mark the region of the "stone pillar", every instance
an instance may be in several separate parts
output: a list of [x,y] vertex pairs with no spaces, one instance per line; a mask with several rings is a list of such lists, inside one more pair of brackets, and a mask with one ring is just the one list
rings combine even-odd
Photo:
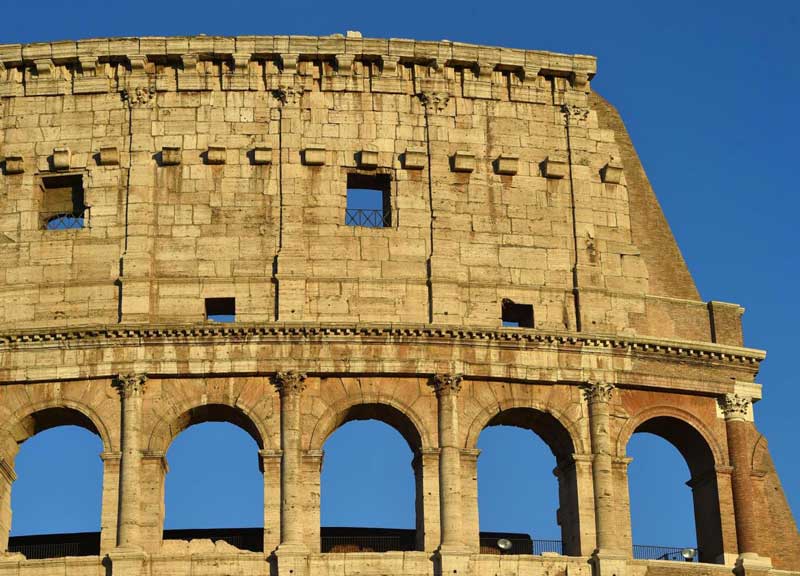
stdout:
[[169,470],[165,452],[143,452],[141,460],[140,494],[141,510],[141,517],[139,537],[140,546],[147,552],[158,552],[161,548],[163,541],[163,535],[165,512],[165,478]]
[[321,491],[321,473],[323,461],[323,450],[303,450],[302,459],[305,491],[306,497],[301,506],[304,522],[304,541],[308,547],[309,551],[319,553],[321,549],[321,511],[320,507]]
[[415,454],[412,464],[415,476],[416,514],[417,550],[434,551],[441,542],[439,490],[439,466],[440,450],[436,448],[427,448],[419,451]]
[[573,556],[590,556],[594,550],[596,543],[593,483],[591,470],[592,462],[592,456],[587,454],[572,454],[569,459],[565,458],[559,462],[553,472],[558,480],[559,490],[559,508],[557,514],[558,523],[561,529],[564,555]]
[[629,466],[633,459],[629,457],[618,457],[613,459],[612,463],[614,474],[614,496],[616,503],[616,511],[617,543],[620,550],[632,550],[633,541],[632,536],[632,525],[630,511],[630,502],[628,472]]
[[616,521],[614,491],[614,476],[610,429],[610,402],[615,386],[609,383],[589,383],[582,388],[589,407],[590,432],[591,438],[596,540],[596,548],[593,554],[593,561],[595,569],[595,576],[605,576],[609,574],[623,576],[626,570],[625,556],[630,556],[630,552],[624,555],[619,547],[616,531]]
[[105,555],[116,546],[117,541],[118,509],[120,481],[120,468],[121,452],[104,452],[100,454],[103,464],[103,473],[101,519],[100,555]]
[[480,529],[478,499],[478,479],[477,466],[481,449],[462,449],[461,453],[462,471],[462,506],[463,514],[462,518],[463,528],[462,532],[464,545],[473,553],[480,553]]
[[280,527],[281,517],[281,468],[282,450],[261,450],[259,454],[264,486],[264,552],[268,555],[278,547],[281,537]]
[[441,549],[461,549],[463,545],[461,530],[462,526],[461,476],[460,449],[458,443],[459,428],[458,421],[458,402],[457,398],[463,376],[451,374],[436,374],[433,379],[433,384],[438,400],[438,419],[440,454],[440,481]]
[[443,574],[467,573],[469,563],[469,551],[463,542],[462,523],[462,494],[461,487],[462,481],[461,451],[459,444],[458,394],[462,380],[461,374],[435,374],[431,384],[435,390],[438,401],[438,425],[440,450],[439,467],[439,488],[441,540],[435,559],[436,565],[433,571]]
[[741,573],[750,572],[749,568],[762,569],[771,565],[769,558],[759,556],[758,520],[755,514],[754,491],[751,472],[751,464],[752,448],[749,440],[751,424],[747,419],[751,405],[751,399],[737,394],[727,394],[718,401],[725,419],[730,464],[733,468],[731,478],[739,555],[737,562],[737,569]]
[[140,446],[142,393],[147,377],[142,374],[119,375],[115,383],[120,393],[122,405],[122,446],[120,468],[117,533],[117,547],[122,548],[137,549],[141,547],[139,536],[140,511],[141,453]]
[[280,395],[281,437],[282,458],[281,465],[281,505],[279,554],[300,555],[307,553],[308,547],[304,539],[301,493],[303,480],[300,444],[300,404],[301,394],[305,386],[306,374],[291,371],[277,373],[274,378],[274,383]]
[[11,510],[11,491],[13,482],[16,480],[16,475],[12,465],[6,460],[0,457],[0,558],[8,550],[8,540],[11,527],[11,521],[12,517]]

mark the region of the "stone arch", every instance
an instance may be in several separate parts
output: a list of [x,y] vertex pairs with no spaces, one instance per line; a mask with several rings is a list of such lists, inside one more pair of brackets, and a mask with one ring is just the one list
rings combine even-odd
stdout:
[[717,475],[717,467],[726,463],[721,446],[707,427],[693,415],[679,408],[664,406],[658,406],[647,409],[631,418],[622,428],[618,437],[617,446],[618,454],[626,455],[627,445],[635,432],[646,432],[659,436],[671,444],[680,452],[688,466],[691,476],[687,484],[692,491],[696,535],[700,562],[717,563],[724,553],[721,511]]
[[241,406],[221,403],[194,404],[188,402],[174,413],[173,417],[161,416],[152,429],[147,445],[147,450],[153,453],[165,453],[174,439],[182,432],[193,425],[208,422],[225,422],[233,424],[244,430],[253,438],[260,450],[264,448],[268,438],[265,424],[250,411]]
[[395,399],[389,399],[371,395],[365,395],[354,398],[344,398],[332,404],[328,408],[316,422],[310,436],[307,448],[311,450],[321,450],[328,437],[337,429],[349,421],[374,419],[383,422],[398,431],[404,438],[413,452],[418,454],[420,450],[432,447],[432,442],[429,434],[421,419],[411,407]]
[[[672,406],[661,405],[652,407],[634,415],[625,422],[617,436],[616,451],[617,456],[625,456],[628,443],[635,432],[650,432],[660,436],[675,446],[685,458],[691,470],[692,466],[687,455],[692,457],[692,461],[696,463],[697,457],[702,455],[697,452],[698,447],[691,447],[691,443],[680,438],[680,431],[694,431],[690,433],[695,440],[700,439],[710,452],[713,459],[713,465],[727,465],[728,460],[725,450],[716,437],[702,421],[691,413],[683,409]],[[644,426],[652,429],[641,429]]]
[[512,426],[530,430],[545,442],[555,457],[557,465],[554,472],[558,482],[559,502],[559,521],[564,555],[582,555],[582,547],[588,545],[583,537],[581,511],[579,499],[579,474],[574,455],[584,453],[584,444],[576,422],[571,421],[562,413],[540,403],[515,399],[486,406],[473,420],[468,429],[464,446],[467,450],[476,448],[479,435],[487,427],[503,425]]
[[531,430],[545,441],[560,462],[562,458],[570,459],[573,453],[586,453],[586,447],[577,422],[571,420],[563,413],[551,407],[535,402],[515,399],[487,406],[473,419],[468,428],[464,443],[465,449],[475,449],[481,432],[488,426],[501,425],[515,426]]
[[28,405],[1,429],[7,434],[18,444],[40,432],[63,425],[73,425],[81,427],[99,436],[103,444],[103,450],[107,452],[112,451],[115,447],[108,427],[103,419],[94,409],[87,405],[76,401],[63,399],[49,400]]

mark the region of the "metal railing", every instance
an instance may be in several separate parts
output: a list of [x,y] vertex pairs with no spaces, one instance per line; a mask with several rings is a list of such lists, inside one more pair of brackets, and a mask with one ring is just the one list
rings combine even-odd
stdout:
[[349,535],[321,535],[321,552],[326,553],[371,552],[404,551],[411,551],[416,550],[416,536],[413,530],[409,533],[385,535],[353,534]]
[[24,554],[27,559],[35,559],[58,558],[70,556],[97,556],[100,552],[100,533],[96,532],[86,533],[58,534],[27,536],[13,536],[9,538],[8,548],[9,552],[16,552]]
[[[544,553],[551,553],[563,555],[563,542],[560,540],[548,540],[532,539],[528,537],[495,535],[489,536],[482,535],[480,538],[480,554],[487,554],[518,555],[541,555]],[[501,549],[498,544],[499,539],[508,540],[511,544],[510,548],[506,550]]]
[[[644,545],[633,545],[633,559],[647,560],[687,561],[683,556],[683,551],[690,547],[679,548],[677,547],[671,547]],[[695,562],[699,561],[699,551],[695,549],[695,554],[691,561]]]
[[62,213],[45,213],[41,214],[42,228],[48,230],[57,230],[80,229],[85,227],[89,219],[90,210],[87,206],[85,209],[79,211]]
[[349,226],[374,227],[387,227],[391,225],[391,216],[389,211],[372,209],[355,209],[347,208],[345,215],[345,224]]

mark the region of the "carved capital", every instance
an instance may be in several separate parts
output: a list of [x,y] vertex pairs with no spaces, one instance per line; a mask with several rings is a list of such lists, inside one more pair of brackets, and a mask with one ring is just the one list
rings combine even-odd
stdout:
[[277,372],[273,378],[273,383],[282,397],[293,395],[299,395],[305,388],[306,375],[307,374],[295,371],[288,371],[284,372]]
[[609,383],[588,382],[581,386],[586,401],[590,404],[598,402],[602,402],[607,403],[611,400],[615,386]]
[[719,406],[726,420],[743,420],[747,419],[751,404],[751,398],[733,393],[728,393],[718,399]]
[[304,90],[301,86],[288,86],[282,86],[272,91],[272,95],[284,105],[295,105],[299,103]]
[[129,374],[125,375],[119,374],[114,381],[114,385],[117,389],[123,399],[126,399],[140,396],[142,394],[147,378],[147,374]]
[[434,374],[430,384],[438,396],[453,394],[457,394],[460,390],[463,377],[462,375],[449,373]]
[[145,86],[135,86],[137,87],[127,88],[122,90],[121,95],[123,101],[127,102],[130,107],[141,107],[149,105],[154,100],[154,91]]
[[446,108],[450,99],[450,93],[439,91],[426,91],[420,93],[419,96],[420,100],[427,110],[434,112],[441,112]]
[[566,120],[568,124],[574,122],[585,121],[588,117],[590,111],[589,108],[572,104],[563,104],[560,111],[565,115]]

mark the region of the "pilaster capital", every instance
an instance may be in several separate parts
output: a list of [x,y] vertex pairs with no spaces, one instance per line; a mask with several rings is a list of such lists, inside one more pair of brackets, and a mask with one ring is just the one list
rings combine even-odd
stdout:
[[283,105],[295,105],[299,103],[304,91],[303,86],[285,85],[272,90],[272,95]]
[[292,371],[277,372],[273,378],[273,383],[282,397],[292,396],[296,396],[302,393],[306,386],[305,381],[308,376],[304,373],[292,370]]
[[438,397],[453,394],[457,394],[460,390],[463,376],[459,374],[447,373],[434,374],[430,384]]
[[150,88],[146,86],[136,86],[134,87],[126,88],[121,91],[121,96],[123,101],[128,103],[129,107],[141,107],[149,105],[154,100],[154,91]]
[[589,404],[597,403],[599,402],[606,403],[610,402],[614,391],[616,387],[613,384],[604,382],[594,382],[590,381],[580,386],[581,387],[584,397]]
[[418,95],[424,107],[431,112],[441,112],[446,108],[450,99],[450,95],[448,92],[440,91],[422,91]]
[[718,398],[718,403],[726,421],[747,420],[752,401],[750,397],[744,396],[734,393],[729,393]]
[[563,113],[568,124],[578,121],[585,121],[588,117],[590,111],[588,107],[581,106],[573,104],[563,104],[560,111]]
[[142,373],[138,374],[132,373],[126,375],[120,374],[115,377],[113,385],[116,387],[121,397],[124,399],[140,397],[143,391],[147,379],[147,375]]

